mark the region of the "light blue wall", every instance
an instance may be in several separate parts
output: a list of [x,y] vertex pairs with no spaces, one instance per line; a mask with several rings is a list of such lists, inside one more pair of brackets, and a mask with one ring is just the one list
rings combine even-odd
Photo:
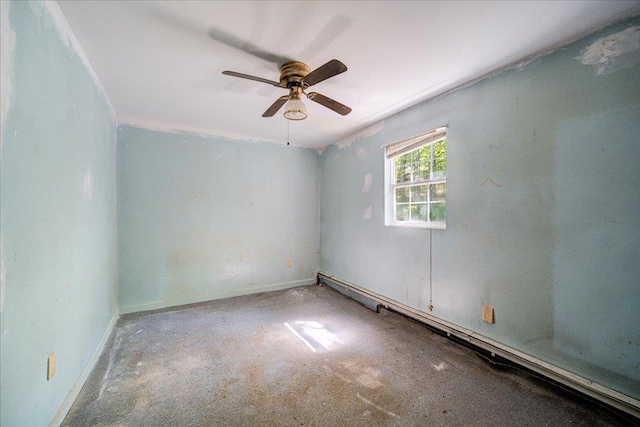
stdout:
[[[63,27],[56,4],[14,2],[2,4],[2,58],[10,60],[10,79],[2,78],[3,101],[10,101],[2,122],[1,173],[0,425],[47,425],[84,369],[117,310],[136,311],[311,283],[317,268],[424,311],[429,301],[429,276],[433,275],[433,314],[640,399],[640,99],[640,67],[631,54],[607,68],[585,65],[575,59],[594,39],[640,24],[640,20],[619,24],[521,68],[504,73],[410,109],[387,120],[378,132],[342,149],[329,147],[319,159],[314,151],[263,143],[247,143],[194,134],[162,132],[121,125],[118,132],[110,103]],[[383,226],[383,145],[444,124],[449,124],[447,230],[403,229]],[[496,308],[496,323],[488,326],[479,320],[482,303]],[[56,351],[58,370],[52,381],[46,381],[46,357]],[[433,268],[429,269],[431,235]],[[373,178],[370,190],[366,182],[368,173]]]
[[[434,315],[640,399],[640,144],[640,52],[636,51],[617,59],[610,67],[584,65],[578,58],[582,50],[597,39],[640,24],[637,20],[618,24],[520,68],[504,72],[466,88],[436,98],[387,119],[376,134],[364,137],[343,149],[332,146],[321,157],[321,270],[426,312],[429,301],[429,278],[432,273]],[[448,123],[447,230],[409,229],[384,226],[383,196],[384,192],[383,145],[435,128]],[[496,324],[481,323],[482,304],[495,307]],[[369,192],[364,182],[368,173],[374,178]],[[432,272],[430,268],[430,235],[432,239]],[[371,219],[364,213],[371,206]]]
[[[184,132],[168,133],[120,125],[118,140],[118,222],[119,300],[122,312],[138,311],[313,283],[319,263],[319,157],[315,151],[266,143],[248,143]],[[288,258],[292,260],[292,267],[286,267]]]
[[[58,31],[61,14],[55,4],[12,2],[3,21],[2,42],[13,42],[13,52],[3,52],[3,59],[11,60],[11,66],[10,87],[2,87],[9,95],[9,108],[2,124],[1,172],[2,278],[3,294],[1,315],[1,390],[0,425],[5,426],[32,426],[48,424],[83,371],[116,309],[116,124],[110,104],[66,35]],[[46,378],[46,356],[55,351],[57,355],[57,373],[49,382]],[[12,43],[3,43],[4,49]]]

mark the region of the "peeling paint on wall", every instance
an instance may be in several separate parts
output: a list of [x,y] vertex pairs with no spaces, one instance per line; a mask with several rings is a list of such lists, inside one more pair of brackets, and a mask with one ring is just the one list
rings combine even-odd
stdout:
[[492,179],[488,177],[487,176],[480,184],[480,186],[484,185],[485,183],[489,182],[495,186],[498,187],[503,187],[504,184],[500,183],[498,183]]
[[13,54],[15,43],[15,33],[11,25],[9,17],[10,7],[10,2],[0,2],[0,127],[4,127],[6,116],[10,108],[12,92],[12,76]]
[[[123,313],[287,287],[314,282],[319,263],[319,160],[313,150],[267,144],[247,144],[191,133],[162,132],[125,125],[118,127],[118,246],[118,273],[120,309]],[[234,188],[252,189],[243,199]],[[231,176],[235,186],[229,189],[219,183],[228,181]],[[156,284],[152,289],[141,285],[148,279]],[[136,232],[141,226],[150,231],[145,234]],[[133,256],[127,248],[141,248]],[[273,200],[279,200],[279,209],[273,209]],[[286,268],[286,259],[292,259],[292,268]]]
[[373,179],[371,174],[366,174],[364,177],[364,182],[362,190],[363,193],[368,193],[371,189],[372,185],[372,181]]
[[586,65],[592,65],[596,75],[600,76],[630,67],[640,62],[640,26],[635,25],[613,34],[600,38],[583,49],[575,59]]
[[106,92],[80,44],[71,29],[58,4],[54,1],[45,1],[40,4],[37,2],[30,2],[31,9],[34,15],[40,18],[38,22],[44,22],[45,25],[51,22],[64,45],[71,51],[77,54],[87,70],[93,82],[99,89],[102,94],[105,101],[109,107],[112,118],[116,121],[116,117],[115,110],[109,99]]
[[[639,17],[557,50],[549,56],[418,105],[386,120],[384,132],[361,140],[346,150],[331,149],[321,158],[321,271],[375,292],[428,314],[431,282],[439,318],[481,334],[626,395],[639,397],[638,353],[639,331],[627,325],[640,324],[639,266],[629,254],[639,254],[640,231],[637,225],[640,134],[640,93],[636,88],[640,71],[640,63],[602,78],[592,74],[591,65],[608,72],[623,57],[635,54]],[[372,188],[370,194],[353,193],[363,186],[363,176],[370,172],[381,185],[385,171],[381,147],[384,141],[403,140],[426,122],[451,124],[451,150],[447,151],[448,170],[455,179],[455,190],[447,193],[447,206],[459,230],[431,230],[416,229],[381,226],[385,211],[382,199],[385,188]],[[498,308],[502,320],[489,328],[482,324],[480,307],[486,303]],[[604,180],[585,180],[584,171],[597,169],[601,164],[616,164]],[[376,221],[366,219],[368,206],[375,208]],[[444,367],[435,360],[433,370]],[[521,141],[504,147],[506,141]],[[359,147],[369,152],[361,157]],[[608,139],[616,144],[601,144]]]
[[[0,2],[0,131],[5,127],[6,119],[11,104],[13,91],[13,60],[16,35],[11,25],[10,18],[10,2]],[[6,265],[4,256],[5,254],[2,239],[2,234],[0,234],[0,313],[3,313],[6,297]],[[0,160],[2,156],[2,137],[0,134]]]
[[[84,379],[84,368],[93,364],[92,354],[98,351],[117,315],[117,265],[116,120],[112,106],[67,25],[56,2],[28,2],[0,0],[2,80],[2,163],[0,180],[2,197],[0,247],[0,309],[3,334],[1,340],[2,380],[0,384],[0,425],[58,425],[54,417],[63,414]],[[52,382],[37,368],[53,349],[63,352],[64,368],[58,371]]]
[[93,175],[91,170],[88,170],[83,176],[83,194],[86,199],[91,199],[93,195]]
[[364,220],[368,220],[372,218],[372,206],[368,206],[364,211],[363,214],[363,218]]
[[4,258],[4,253],[5,255],[2,239],[0,235],[0,313],[2,313],[4,308],[5,301],[6,279],[6,264]]
[[[245,143],[270,143],[283,146],[286,146],[286,142],[266,139],[261,139],[245,135],[231,133],[220,131],[213,132],[209,130],[175,125],[163,122],[145,119],[130,116],[118,115],[118,125],[126,125],[137,128],[173,134],[183,134],[194,135],[205,138],[210,137],[224,138],[229,141],[239,141]],[[295,144],[290,145],[295,147]]]
[[351,145],[352,143],[364,138],[374,135],[383,130],[385,122],[386,121],[382,120],[371,125],[342,139],[338,140],[335,144],[339,149],[345,148]]
[[513,69],[520,70],[524,69],[527,65],[534,61],[537,58],[532,57],[530,58],[528,58],[521,61],[512,67]]

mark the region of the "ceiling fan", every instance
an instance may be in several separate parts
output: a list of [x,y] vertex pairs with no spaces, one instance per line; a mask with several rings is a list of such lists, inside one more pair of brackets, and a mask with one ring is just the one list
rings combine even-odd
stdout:
[[304,120],[307,116],[306,108],[300,98],[304,94],[307,98],[344,116],[353,111],[348,107],[328,97],[316,92],[306,93],[305,90],[316,84],[341,73],[347,71],[347,67],[338,60],[334,59],[312,71],[305,63],[294,61],[286,62],[280,68],[281,73],[279,82],[232,71],[223,71],[222,74],[261,82],[289,90],[289,94],[279,98],[263,113],[262,117],[272,117],[283,105],[287,104],[284,117],[290,120]]

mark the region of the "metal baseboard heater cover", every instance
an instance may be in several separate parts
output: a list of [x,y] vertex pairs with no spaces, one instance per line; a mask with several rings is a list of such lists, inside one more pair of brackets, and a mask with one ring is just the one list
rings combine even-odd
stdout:
[[327,285],[336,284],[349,290],[348,296],[359,295],[359,297],[354,299],[374,310],[373,305],[377,303],[439,330],[464,341],[511,361],[598,400],[640,419],[640,401],[595,382],[505,345],[472,331],[450,323],[424,312],[415,309],[366,289],[323,272],[318,272],[317,280],[318,284],[323,283]]

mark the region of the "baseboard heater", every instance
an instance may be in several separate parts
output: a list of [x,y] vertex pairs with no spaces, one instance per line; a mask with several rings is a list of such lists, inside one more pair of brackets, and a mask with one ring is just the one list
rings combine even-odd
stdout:
[[510,361],[593,398],[640,419],[640,401],[595,382],[524,353],[469,330],[447,322],[361,287],[323,272],[318,272],[317,279],[317,284],[324,284],[333,288],[374,310],[379,306],[395,311],[440,331],[451,337],[457,338]]

